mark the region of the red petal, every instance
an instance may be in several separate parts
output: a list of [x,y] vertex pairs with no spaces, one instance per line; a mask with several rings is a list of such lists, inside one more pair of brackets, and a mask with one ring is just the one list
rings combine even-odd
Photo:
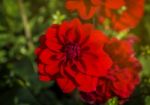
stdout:
[[47,64],[51,63],[50,58],[52,54],[48,49],[46,49],[42,51],[39,57],[39,58],[41,61],[42,62],[45,64]]
[[64,71],[65,69],[64,73],[65,71],[65,75],[66,74],[72,78],[75,78],[76,74],[76,70],[73,69],[75,68],[68,66],[70,67],[66,66],[68,67],[65,67]]
[[91,0],[91,2],[95,5],[100,5],[101,1],[102,0]]
[[35,49],[35,54],[38,55],[39,55],[42,49],[40,48],[42,47],[39,47]]
[[51,62],[52,63],[48,65],[47,64],[45,68],[47,73],[50,75],[52,75],[52,76],[58,73],[59,71],[58,62],[53,62],[55,63]]
[[62,44],[58,37],[59,37],[58,34],[59,30],[59,26],[58,25],[54,25],[49,28],[48,29],[48,30],[45,36],[46,36],[46,38],[45,42],[48,48],[55,51],[59,51],[61,49],[62,45],[60,44]]
[[77,7],[81,4],[79,3],[83,1],[81,0],[67,0],[66,3],[66,8],[71,11],[73,11],[77,9]]
[[58,84],[64,93],[68,93],[72,92],[75,88],[75,86],[73,82],[67,78],[65,77],[60,77],[62,78],[58,78],[57,81]]
[[99,53],[97,54],[99,54],[98,58],[100,59],[98,60],[99,66],[99,70],[98,68],[99,72],[103,71],[102,75],[104,72],[104,76],[107,72],[107,70],[111,68],[113,62],[112,61],[108,54],[105,52],[104,53],[104,49],[100,48],[102,49],[99,49]]
[[79,73],[75,76],[77,77],[75,78],[77,82],[79,85],[79,90],[85,92],[91,92],[96,90],[97,83],[98,79],[94,77],[91,77],[91,76]]
[[57,40],[56,37],[54,37],[48,40],[46,40],[46,44],[49,49],[55,52],[60,52],[60,50],[62,47],[63,46],[56,41]]
[[115,3],[114,0],[106,0],[105,4],[106,2],[106,8],[116,9],[120,9],[121,7],[125,5],[125,4],[124,0],[115,0]]
[[52,81],[51,80],[51,78],[47,75],[39,75],[39,80],[46,82]]
[[68,30],[70,30],[71,27],[69,22],[68,21],[64,21],[61,25],[59,30],[59,34],[57,35],[59,35],[59,39],[64,43],[66,43],[65,40],[66,37],[65,36]]
[[103,50],[103,44],[107,41],[107,37],[102,33],[99,31],[93,31],[93,32],[90,36],[89,40],[88,41],[85,45],[86,46],[90,47],[89,48],[89,51],[82,52],[82,61],[86,66],[86,70],[85,70],[87,74],[95,76],[103,76],[107,74],[109,68],[111,67],[112,63],[111,59],[109,57]]
[[52,25],[52,26],[48,28],[45,36],[46,36],[46,39],[52,39],[50,38],[55,37],[59,30],[59,25]]
[[51,65],[55,63],[59,63],[57,62],[61,61],[62,57],[64,56],[63,53],[54,53],[49,50],[49,49],[45,49],[40,53],[39,58],[40,59],[42,63],[46,64],[50,64]]
[[46,74],[45,69],[45,65],[40,63],[38,65],[38,73],[41,74],[45,75]]
[[112,62],[110,58],[109,59],[108,55],[102,52],[99,53],[95,55],[98,55],[96,56],[91,53],[92,54],[85,54],[84,53],[83,58],[84,56],[83,61],[86,65],[86,70],[85,70],[88,75],[97,76],[103,76],[107,75],[108,71],[112,64]]
[[79,42],[80,46],[84,45],[88,40],[90,35],[91,35],[92,32],[94,28],[92,24],[82,24],[84,25],[80,25],[76,28],[79,28],[77,29],[79,36],[80,34],[80,41]]
[[[78,9],[79,14],[81,17],[81,18],[86,20],[92,18],[93,15],[94,17],[95,12],[98,10],[99,6],[85,5],[85,3],[83,2],[81,2],[80,5],[79,4],[77,11]],[[89,10],[88,11],[88,9],[89,9]]]
[[105,43],[108,42],[108,37],[102,32],[98,30],[93,30],[90,35],[89,39],[86,45],[91,46],[95,49],[91,49],[94,50],[92,51],[97,50],[97,48],[101,46]]
[[97,5],[95,5],[97,2],[97,0],[93,0],[92,2],[94,5],[94,7],[91,3],[91,6],[89,3],[85,3],[84,0],[77,0],[75,1],[71,0],[67,0],[66,4],[66,8],[71,11],[77,10],[76,11],[78,12],[82,19],[88,19],[92,17],[98,9],[99,7],[98,3]]
[[46,73],[45,66],[44,64],[38,64],[38,68],[39,78],[42,82],[43,81],[47,82],[51,80],[51,77]]
[[77,31],[77,26],[78,28],[81,24],[79,20],[79,19],[76,18],[68,22],[63,22],[61,26],[60,25],[59,36],[61,39],[61,41],[62,39],[64,43],[69,43],[67,42],[71,43],[76,41],[77,43],[79,36],[76,31]]

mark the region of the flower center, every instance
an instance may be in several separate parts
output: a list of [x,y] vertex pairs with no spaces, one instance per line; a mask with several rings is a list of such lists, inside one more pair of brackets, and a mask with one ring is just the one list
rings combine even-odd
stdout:
[[66,54],[67,59],[73,59],[77,57],[79,55],[80,51],[80,46],[79,48],[78,44],[68,44],[64,47],[64,51]]

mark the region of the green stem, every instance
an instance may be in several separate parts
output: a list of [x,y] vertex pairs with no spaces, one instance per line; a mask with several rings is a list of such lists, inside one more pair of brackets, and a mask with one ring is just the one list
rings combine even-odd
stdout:
[[27,43],[29,50],[31,50],[35,47],[34,46],[32,39],[32,36],[30,28],[29,23],[25,9],[23,0],[18,0],[19,10],[20,8],[20,13],[22,20],[24,28],[25,34],[26,40],[27,38]]

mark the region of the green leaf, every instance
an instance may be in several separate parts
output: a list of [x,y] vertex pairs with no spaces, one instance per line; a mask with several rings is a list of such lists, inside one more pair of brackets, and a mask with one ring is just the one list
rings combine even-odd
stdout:
[[116,97],[109,99],[106,104],[107,105],[118,105],[118,98]]
[[146,56],[140,56],[140,59],[139,57],[141,64],[142,62],[143,69],[141,74],[143,75],[147,75],[150,76],[150,63],[149,65],[150,61],[150,56],[144,57]]
[[150,105],[150,96],[147,96],[145,99],[145,105]]

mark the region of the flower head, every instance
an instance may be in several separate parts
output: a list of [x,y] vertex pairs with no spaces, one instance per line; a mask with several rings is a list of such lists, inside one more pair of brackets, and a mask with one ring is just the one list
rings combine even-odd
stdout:
[[[139,1],[133,0],[115,0],[115,2],[110,0],[106,0],[105,6],[106,4],[105,12],[106,13],[102,16],[111,20],[111,27],[116,30],[118,31],[126,29],[134,28],[139,22],[139,19],[140,21],[143,15],[144,7],[144,0],[137,0]],[[119,4],[116,6],[110,4],[112,4]],[[138,10],[138,14],[137,12]]]
[[93,91],[97,88],[96,87],[98,80],[98,78],[107,75],[108,70],[111,66],[112,65],[112,61],[111,60],[107,54],[103,49],[104,47],[104,43],[107,42],[108,38],[101,32],[97,30],[95,30],[91,24],[82,24],[78,19],[74,19],[70,22],[66,21],[64,22],[60,25],[53,25],[49,27],[47,31],[44,35],[40,37],[40,45],[36,50],[35,52],[37,56],[37,61],[40,80],[45,81],[56,80],[58,84],[63,91],[67,93],[72,91],[76,88],[80,90],[80,91],[89,92]]
[[81,92],[81,96],[84,101],[94,104],[95,103],[105,103],[109,99],[116,96],[122,101],[122,100],[126,100],[132,93],[139,82],[139,72],[141,69],[141,65],[137,59],[135,58],[133,50],[131,46],[131,44],[126,41],[120,41],[114,38],[113,38],[105,44],[104,50],[105,50],[112,60],[113,62],[112,66],[109,70],[109,72],[107,76],[99,78],[97,87],[96,91],[91,92],[89,93]]

